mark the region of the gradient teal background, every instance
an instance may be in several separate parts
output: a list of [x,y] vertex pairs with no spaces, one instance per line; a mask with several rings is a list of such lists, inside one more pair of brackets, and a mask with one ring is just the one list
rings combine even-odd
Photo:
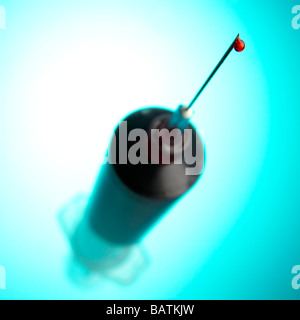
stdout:
[[[6,290],[0,290],[0,299],[300,299],[300,290],[292,290],[292,267],[300,263],[300,195],[299,143],[300,101],[300,31],[292,28],[292,7],[300,1],[241,1],[237,0],[185,1],[168,0],[134,1],[0,0],[6,11],[6,30],[0,30],[0,262],[7,270]],[[80,191],[91,191],[113,129],[118,121],[128,113],[143,106],[154,105],[176,108],[179,103],[188,103],[238,33],[247,45],[243,53],[232,52],[195,106],[194,124],[203,132],[207,151],[205,173],[197,185],[146,237],[144,244],[151,258],[151,265],[137,282],[126,288],[109,281],[96,288],[83,289],[70,282],[64,269],[70,248],[58,224],[57,215],[61,207]]]

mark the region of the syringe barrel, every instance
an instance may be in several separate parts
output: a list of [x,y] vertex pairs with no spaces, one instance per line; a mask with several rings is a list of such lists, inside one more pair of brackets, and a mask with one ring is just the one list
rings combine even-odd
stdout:
[[[116,164],[107,163],[102,167],[86,210],[90,224],[94,231],[100,236],[113,243],[120,244],[131,244],[139,242],[140,240],[162,215],[172,206],[195,184],[202,172],[202,169],[197,174],[191,175],[186,175],[186,168],[192,167],[183,160],[181,164],[169,163],[171,164],[133,164],[129,162],[126,164],[120,164],[118,147],[120,141],[119,127],[115,130],[116,143],[111,143],[109,150],[111,154],[115,152],[112,148],[117,146],[116,151]],[[170,118],[172,113],[166,109],[158,108],[146,108],[133,113],[123,120],[127,122],[127,129],[128,133],[135,128],[143,129],[150,134],[149,130],[154,119],[164,116]],[[203,168],[204,162],[204,150],[202,142],[196,130],[190,125],[189,127],[192,133],[192,140],[188,147],[193,154],[198,147],[198,154],[201,168]],[[128,140],[127,152],[135,142]]]

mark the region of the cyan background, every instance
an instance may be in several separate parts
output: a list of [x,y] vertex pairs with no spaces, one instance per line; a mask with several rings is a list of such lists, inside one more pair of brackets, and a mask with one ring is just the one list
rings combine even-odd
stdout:
[[[149,1],[51,0],[0,0],[6,11],[6,30],[0,30],[0,262],[7,269],[6,290],[0,290],[0,299],[300,299],[300,291],[291,289],[292,267],[300,262],[300,195],[299,142],[300,98],[300,31],[292,28],[292,7],[300,1],[217,0],[203,1],[153,0]],[[151,259],[151,265],[135,284],[125,288],[107,280],[99,287],[84,289],[73,284],[66,275],[65,265],[69,250],[68,244],[58,224],[57,214],[61,207],[79,192],[91,190],[113,129],[118,121],[128,113],[143,106],[154,105],[176,108],[179,103],[188,103],[239,32],[246,45],[244,53],[232,53],[195,105],[194,124],[203,131],[206,147],[206,169],[197,186],[145,237],[144,244]]]

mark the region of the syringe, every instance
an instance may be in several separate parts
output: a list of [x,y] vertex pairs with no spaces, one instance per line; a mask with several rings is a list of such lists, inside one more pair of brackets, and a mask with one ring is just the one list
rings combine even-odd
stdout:
[[[237,36],[208,78],[188,106],[180,106],[175,112],[159,107],[150,107],[137,110],[125,117],[115,129],[111,142],[108,148],[108,161],[102,167],[97,180],[87,204],[83,218],[77,225],[70,237],[76,258],[91,270],[107,270],[112,267],[112,274],[116,274],[114,267],[131,256],[132,250],[145,236],[162,216],[187,194],[200,178],[204,170],[205,158],[205,151],[204,144],[198,132],[189,121],[193,114],[192,106],[232,50],[241,51],[245,48],[244,42]],[[140,132],[141,136],[129,137],[132,133],[136,134]],[[169,161],[164,162],[164,155],[169,155]],[[134,268],[128,273],[135,274]],[[182,130],[171,130],[176,127]],[[171,131],[176,131],[173,136]]]

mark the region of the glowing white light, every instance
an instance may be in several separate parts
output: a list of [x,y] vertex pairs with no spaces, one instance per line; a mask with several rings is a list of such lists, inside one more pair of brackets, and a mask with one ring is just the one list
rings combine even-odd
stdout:
[[123,42],[111,43],[107,41],[97,45],[92,43],[85,43],[67,50],[48,62],[48,66],[34,87],[32,110],[32,127],[39,151],[50,161],[60,165],[71,165],[70,161],[77,163],[89,161],[89,157],[94,157],[100,161],[99,157],[104,153],[110,136],[114,127],[122,115],[136,108],[143,99],[150,87],[157,83],[157,75],[154,71],[155,67],[151,62],[150,57],[136,47],[128,46]]

